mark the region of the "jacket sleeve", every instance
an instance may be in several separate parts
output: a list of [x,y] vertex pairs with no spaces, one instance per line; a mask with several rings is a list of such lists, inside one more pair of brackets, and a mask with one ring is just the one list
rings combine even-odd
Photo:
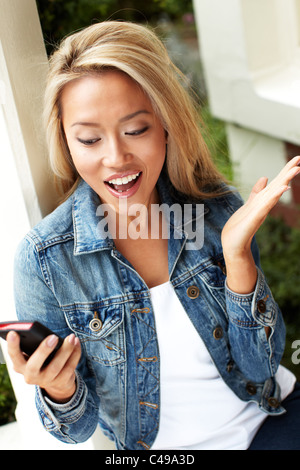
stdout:
[[[229,327],[228,332],[231,351],[233,359],[239,368],[250,380],[258,382],[263,382],[269,378],[274,377],[281,361],[285,346],[285,336],[286,332],[282,314],[276,302],[268,285],[260,264],[259,251],[255,236],[252,243],[252,252],[257,270],[257,282],[254,291],[248,295],[241,295],[231,291],[225,282],[225,292],[227,313],[229,318]],[[244,201],[238,196],[235,198],[236,210]],[[270,328],[268,337],[265,328]]]
[[[51,285],[51,280],[47,273],[43,273],[39,261],[39,254],[35,243],[29,238],[25,238],[19,246],[15,256],[14,277],[14,291],[16,311],[20,321],[38,321],[48,327],[55,333],[63,338],[72,333],[65,320],[64,315],[57,301]],[[83,354],[76,372],[77,390],[70,402],[62,405],[56,404],[45,398],[41,389],[36,386],[36,405],[41,420],[46,430],[58,439],[66,443],[77,443],[86,441],[94,432],[98,423],[98,417],[99,409],[94,378],[88,374]]]

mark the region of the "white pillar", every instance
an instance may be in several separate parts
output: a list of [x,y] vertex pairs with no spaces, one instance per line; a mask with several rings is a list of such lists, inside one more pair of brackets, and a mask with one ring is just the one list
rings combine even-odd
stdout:
[[[284,142],[300,145],[299,123],[300,119],[300,0],[194,0],[200,48],[211,110],[213,115],[227,123],[230,152],[237,169],[238,185],[245,185],[245,192],[261,176],[272,177],[274,168],[282,168],[286,161],[286,154]],[[287,194],[284,199],[288,201]]]
[[[16,320],[13,293],[13,260],[17,245],[29,229],[56,206],[56,197],[48,166],[47,155],[41,121],[43,96],[48,64],[35,0],[1,0],[0,25],[0,150],[2,175],[0,189],[0,200],[1,220],[0,243],[2,249],[0,275],[1,302],[0,321]],[[1,344],[17,400],[15,440],[14,445],[15,450],[29,449],[33,450],[44,449],[108,449],[113,447],[98,429],[92,438],[84,444],[73,447],[59,442],[44,430],[39,420],[34,403],[34,387],[25,384],[22,376],[14,372],[7,354],[5,340]],[[0,449],[5,441],[5,426],[0,430],[1,436]]]

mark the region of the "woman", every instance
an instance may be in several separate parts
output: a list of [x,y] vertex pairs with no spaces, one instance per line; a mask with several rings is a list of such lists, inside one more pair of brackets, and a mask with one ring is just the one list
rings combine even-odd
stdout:
[[[26,236],[17,253],[15,275],[16,306],[19,319],[38,320],[66,340],[47,368],[40,368],[57,343],[57,336],[51,335],[27,361],[20,352],[18,335],[11,333],[8,337],[9,351],[16,370],[24,375],[26,382],[37,385],[36,404],[45,428],[60,440],[71,443],[82,442],[91,436],[98,424],[120,449],[248,449],[262,424],[286,417],[283,399],[294,397],[295,376],[279,365],[284,348],[284,326],[281,314],[261,272],[254,235],[271,209],[287,189],[290,182],[299,172],[300,157],[293,159],[268,186],[266,177],[259,180],[244,206],[235,191],[227,187],[212,163],[200,132],[196,109],[180,81],[180,73],[171,62],[164,47],[154,34],[144,27],[128,23],[108,22],[92,26],[67,38],[51,58],[45,105],[47,134],[52,167],[65,194],[65,201]],[[271,433],[267,433],[267,446],[272,446]]]

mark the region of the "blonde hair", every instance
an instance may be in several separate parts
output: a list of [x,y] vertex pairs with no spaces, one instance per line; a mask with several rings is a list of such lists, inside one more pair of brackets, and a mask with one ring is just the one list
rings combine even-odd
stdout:
[[166,166],[170,181],[177,190],[186,195],[198,198],[215,196],[219,185],[223,179],[213,163],[199,127],[199,115],[196,104],[184,86],[184,76],[171,61],[165,47],[156,34],[147,27],[128,22],[108,21],[93,25],[64,39],[57,51],[50,57],[50,67],[45,96],[44,114],[51,167],[58,180],[65,195],[72,193],[79,179],[67,145],[61,120],[60,98],[63,89],[69,82],[90,74],[100,73],[108,68],[117,69],[124,72],[139,84],[151,101],[154,110],[168,134],[168,146]]

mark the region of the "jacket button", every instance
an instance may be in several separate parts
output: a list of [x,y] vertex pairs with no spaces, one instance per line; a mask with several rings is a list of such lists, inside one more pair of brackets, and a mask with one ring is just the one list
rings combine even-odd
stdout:
[[99,319],[98,314],[95,310],[93,319],[90,321],[89,325],[90,329],[94,332],[97,332],[101,330],[103,325],[102,321]]
[[223,336],[223,329],[219,326],[217,326],[213,332],[213,337],[217,340],[221,339]]
[[259,300],[257,303],[257,307],[259,312],[262,314],[264,314],[266,311],[266,304],[264,300]]
[[196,286],[190,286],[187,290],[187,294],[189,298],[194,299],[196,299],[199,295],[200,292],[198,287]]
[[246,391],[251,395],[255,395],[257,393],[257,389],[255,385],[249,382],[250,383],[247,383],[246,387]]
[[280,402],[274,397],[270,397],[268,400],[268,404],[273,408],[278,408],[280,406]]
[[90,329],[94,332],[97,332],[101,330],[102,328],[102,324],[101,320],[97,319],[93,319],[93,321],[92,319],[89,325]]

